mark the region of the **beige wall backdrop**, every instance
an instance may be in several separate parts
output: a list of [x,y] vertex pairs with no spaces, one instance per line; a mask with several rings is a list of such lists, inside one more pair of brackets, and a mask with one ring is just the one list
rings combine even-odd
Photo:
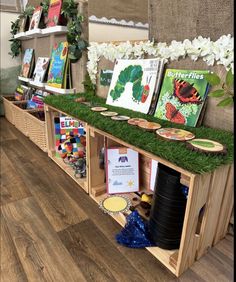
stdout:
[[0,51],[1,49],[1,69],[4,68],[8,68],[19,65],[20,63],[20,57],[12,59],[10,55],[8,53],[10,50],[10,44],[9,40],[11,37],[10,31],[11,27],[11,21],[15,21],[17,18],[19,14],[16,13],[0,12],[0,22],[1,46]]
[[148,38],[148,29],[135,28],[126,26],[119,26],[107,24],[91,23],[90,21],[89,26],[89,41],[92,42],[116,41],[138,40],[147,40]]

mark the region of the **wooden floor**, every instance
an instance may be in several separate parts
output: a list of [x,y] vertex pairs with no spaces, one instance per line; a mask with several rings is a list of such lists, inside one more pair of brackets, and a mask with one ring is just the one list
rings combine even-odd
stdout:
[[123,247],[117,244],[114,237],[122,229],[112,218],[102,212],[94,201],[66,174],[35,145],[3,118],[1,118],[1,264],[1,282],[40,281],[53,281],[57,282],[84,281],[162,281],[217,281],[221,282],[228,281],[233,281],[233,237],[229,235],[217,245],[205,256],[198,261],[178,279],[163,266],[145,249],[131,249]]

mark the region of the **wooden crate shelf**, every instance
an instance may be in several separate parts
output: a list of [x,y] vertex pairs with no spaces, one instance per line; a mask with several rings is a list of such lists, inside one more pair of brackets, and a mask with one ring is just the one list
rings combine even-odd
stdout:
[[[107,196],[104,169],[99,167],[99,156],[100,150],[104,147],[115,146],[119,145],[131,148],[139,153],[141,162],[140,166],[144,172],[144,179],[141,183],[143,191],[150,193],[149,187],[148,176],[150,172],[150,160],[153,159],[181,173],[181,183],[189,188],[179,250],[167,250],[157,247],[151,247],[145,248],[173,273],[178,277],[194,263],[198,259],[206,253],[208,249],[218,242],[220,239],[224,238],[227,232],[226,227],[230,218],[233,202],[232,198],[233,190],[233,165],[222,165],[210,173],[199,174],[195,174],[184,169],[168,161],[125,142],[103,131],[86,124],[86,138],[87,170],[86,187],[81,187],[86,190],[91,198],[98,203]],[[46,105],[45,110],[48,139],[48,155],[67,173],[73,178],[72,172],[69,172],[64,163],[54,156],[55,151],[52,134],[54,131],[54,116],[60,114],[69,115],[50,106]],[[122,227],[126,222],[126,216],[131,212],[111,215]],[[124,194],[129,197],[134,206],[138,203],[133,201],[133,197],[138,197],[138,193]],[[141,215],[142,211],[138,210]]]

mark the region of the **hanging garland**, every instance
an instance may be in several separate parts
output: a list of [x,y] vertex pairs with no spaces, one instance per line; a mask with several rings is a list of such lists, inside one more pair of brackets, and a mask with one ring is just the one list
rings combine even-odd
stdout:
[[155,43],[152,41],[141,42],[132,44],[128,41],[117,45],[110,43],[104,43],[100,44],[93,41],[88,48],[88,56],[87,69],[92,83],[96,84],[96,81],[98,69],[98,63],[101,57],[113,62],[117,59],[136,59],[143,58],[147,55],[164,59],[165,62],[177,60],[181,58],[190,57],[194,62],[201,58],[205,61],[208,66],[213,66],[215,63],[223,65],[228,70],[233,70],[234,60],[234,45],[233,43],[234,39],[230,34],[221,36],[217,41],[211,41],[210,38],[204,38],[200,36],[192,40],[186,39],[182,42],[173,40],[169,45],[163,42]]

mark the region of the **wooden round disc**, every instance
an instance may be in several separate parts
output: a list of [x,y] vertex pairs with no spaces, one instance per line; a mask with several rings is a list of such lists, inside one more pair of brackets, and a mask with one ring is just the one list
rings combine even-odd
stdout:
[[147,120],[140,118],[132,118],[128,120],[128,124],[137,126],[140,122],[147,122]]
[[105,111],[108,109],[104,107],[92,107],[91,110],[93,111],[100,112]]
[[158,130],[157,129],[156,134],[159,136],[167,140],[174,141],[187,141],[192,139],[196,136],[194,134],[188,131],[180,129],[174,128],[162,128]]
[[195,151],[207,153],[220,154],[224,154],[226,153],[226,149],[225,146],[218,142],[208,139],[198,139],[196,138],[192,140],[187,142],[187,147]]
[[82,103],[80,102],[85,102],[85,97],[78,97],[80,98],[76,98],[75,101],[76,102]]
[[145,121],[143,122],[139,122],[138,125],[139,127],[148,131],[154,131],[161,128],[161,125],[157,123]]
[[118,114],[119,113],[109,111],[106,111],[99,113],[104,116],[112,117],[113,116],[117,116]]
[[118,121],[126,121],[130,119],[130,117],[126,116],[118,115],[116,116],[112,116],[111,119]]
[[124,196],[120,195],[111,195],[100,201],[99,205],[102,210],[106,213],[111,214],[116,214],[116,213],[128,211],[130,206],[131,206],[131,202],[130,199]]

